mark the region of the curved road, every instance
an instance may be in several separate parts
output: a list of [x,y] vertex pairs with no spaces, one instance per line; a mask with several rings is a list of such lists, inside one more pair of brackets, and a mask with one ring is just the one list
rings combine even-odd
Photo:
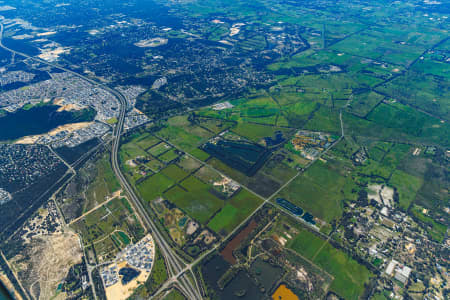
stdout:
[[194,283],[189,280],[185,271],[191,268],[186,268],[186,264],[172,249],[161,234],[151,218],[148,215],[138,197],[120,170],[120,166],[118,160],[118,152],[120,144],[120,137],[123,131],[124,124],[127,108],[127,102],[125,98],[120,92],[105,85],[97,82],[78,73],[53,63],[16,51],[5,46],[2,42],[4,25],[0,22],[0,47],[16,55],[19,55],[59,69],[74,75],[92,84],[100,87],[109,92],[116,97],[120,104],[120,109],[118,121],[113,131],[112,144],[111,161],[113,169],[122,186],[128,193],[131,201],[136,210],[140,215],[146,226],[151,232],[155,240],[158,245],[165,260],[170,277],[168,281],[172,285],[176,285],[188,299],[197,300],[203,299],[199,289],[197,281],[195,276],[191,276]]

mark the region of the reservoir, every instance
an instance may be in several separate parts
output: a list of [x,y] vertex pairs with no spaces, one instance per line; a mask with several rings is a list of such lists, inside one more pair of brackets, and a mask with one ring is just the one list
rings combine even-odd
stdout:
[[92,108],[88,108],[76,111],[57,111],[60,107],[56,105],[45,104],[43,105],[38,105],[27,109],[23,108],[11,113],[7,112],[0,113],[0,128],[3,128],[0,132],[0,141],[14,140],[26,136],[46,133],[61,125],[72,123],[92,121],[97,113]]

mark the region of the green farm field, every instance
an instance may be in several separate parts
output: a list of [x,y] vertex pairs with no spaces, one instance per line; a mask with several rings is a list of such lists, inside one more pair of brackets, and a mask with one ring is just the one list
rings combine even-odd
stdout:
[[220,210],[208,224],[208,227],[217,233],[225,235],[229,233],[246,218],[262,203],[262,199],[258,197],[244,189],[242,189],[235,195],[230,199],[226,201],[230,203],[228,203]]
[[341,216],[343,209],[343,201],[346,199],[354,199],[356,196],[351,191],[354,184],[350,177],[344,176],[337,171],[340,165],[330,166],[331,162],[325,163],[317,160],[303,175],[293,180],[290,184],[277,195],[277,197],[284,198],[299,206],[317,217],[327,222],[337,219]]
[[168,141],[176,146],[180,149],[184,151],[189,152],[196,148],[204,142],[210,137],[213,136],[213,133],[201,127],[190,122],[187,115],[180,116],[174,117],[168,120],[166,126],[155,134],[163,139]]
[[300,230],[300,233],[289,242],[287,246],[314,263],[330,274],[334,277],[330,289],[346,299],[358,299],[362,294],[364,290],[364,284],[368,282],[371,274],[365,267],[359,264],[345,253],[335,248],[330,244],[307,230]]
[[137,185],[137,188],[140,194],[145,201],[149,202],[153,200],[159,196],[162,196],[163,192],[173,185],[175,181],[160,173],[158,173],[149,177],[145,180]]
[[165,168],[161,170],[161,173],[172,179],[177,182],[178,182],[187,177],[189,174],[181,168],[179,167],[175,164],[171,164]]
[[171,189],[164,193],[164,197],[174,204],[193,218],[205,225],[209,219],[220,209],[224,206],[224,201],[216,197],[209,191],[212,187],[202,182],[198,179],[196,177],[190,176],[178,185],[171,188]]

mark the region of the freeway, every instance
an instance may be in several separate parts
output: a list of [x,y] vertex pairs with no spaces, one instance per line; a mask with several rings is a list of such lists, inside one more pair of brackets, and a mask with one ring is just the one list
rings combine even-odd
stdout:
[[136,211],[144,222],[146,226],[151,232],[165,260],[170,277],[169,281],[172,285],[176,285],[180,290],[188,299],[198,300],[203,299],[195,276],[191,277],[193,282],[189,281],[188,273],[182,271],[187,267],[185,263],[173,250],[161,234],[151,218],[148,215],[138,197],[122,173],[120,167],[118,159],[118,152],[120,144],[120,137],[123,131],[125,118],[127,110],[127,102],[125,97],[118,91],[105,85],[59,65],[55,63],[51,63],[36,57],[28,55],[24,53],[16,51],[5,46],[2,41],[4,26],[0,22],[0,48],[12,53],[53,67],[65,71],[105,90],[109,92],[116,97],[120,104],[120,109],[118,121],[113,131],[112,143],[111,162],[114,171],[122,186],[127,192]]
[[[145,209],[139,199],[121,171],[118,159],[118,151],[120,143],[120,136],[122,132],[126,111],[127,104],[125,98],[117,91],[113,90],[113,93],[121,103],[121,107],[117,125],[116,126],[113,133],[113,141],[111,159],[113,169],[122,186],[128,193],[135,207],[140,213],[147,226],[151,229],[154,238],[157,242],[166,260],[169,273],[172,277],[180,272],[184,268],[185,264],[181,258],[174,252],[159,232],[157,227],[149,217],[145,211]],[[201,295],[198,289],[197,282],[190,283],[186,273],[184,275],[178,278],[178,282],[174,281],[189,299],[202,299]]]

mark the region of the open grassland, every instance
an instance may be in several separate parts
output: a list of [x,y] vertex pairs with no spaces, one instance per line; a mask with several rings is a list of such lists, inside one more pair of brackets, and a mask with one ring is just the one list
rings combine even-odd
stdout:
[[223,229],[224,230],[229,231],[224,228],[227,228],[229,224],[232,224],[235,219],[238,212],[236,208],[230,204],[226,204],[214,217],[208,224],[208,227],[212,230],[217,233],[221,233]]
[[447,80],[450,79],[450,68],[447,63],[438,60],[432,59],[434,58],[430,55],[426,55],[426,56],[415,64],[412,69],[417,72],[422,73],[429,75],[431,75],[443,77],[447,79]]
[[448,133],[450,129],[448,124],[430,116],[398,103],[392,105],[381,103],[368,116],[366,120],[347,113],[343,113],[343,120],[346,134],[358,136],[377,137],[375,138],[402,143],[408,142],[427,143],[437,144],[445,146],[450,144]]
[[[292,56],[289,60],[272,64],[268,66],[269,70],[274,71],[297,74],[305,71],[319,73],[324,76],[330,76],[329,72],[332,66],[339,68],[334,70],[335,74],[331,72],[331,76],[338,75],[336,78],[338,78],[346,73],[351,76],[360,88],[366,88],[374,86],[392,77],[393,75],[404,71],[404,67],[396,64],[390,64],[386,62],[382,64],[377,62],[362,58],[357,55],[352,55],[344,52],[325,50],[313,51],[309,50]],[[299,80],[292,80],[292,77],[281,84],[286,85],[299,84]],[[338,89],[342,91],[346,88],[355,87],[355,85],[349,85],[347,81],[345,85]]]
[[391,104],[381,104],[369,114],[368,119],[385,127],[394,129],[403,132],[408,135],[422,138],[426,140],[448,144],[449,136],[445,134],[448,133],[450,129],[446,123],[441,123],[440,120],[427,115],[407,106],[397,103],[393,103]]
[[330,289],[346,299],[358,299],[362,294],[364,290],[364,284],[368,282],[370,277],[370,272],[363,266],[359,264],[345,253],[335,248],[330,244],[307,230],[301,230],[299,234],[287,244],[287,246],[306,258],[310,260],[333,276],[334,278]]
[[185,113],[185,115],[173,117],[168,120],[166,126],[155,134],[163,139],[168,141],[176,146],[182,150],[189,152],[196,148],[204,142],[213,135],[213,133],[197,125],[189,120],[189,115]]
[[277,181],[278,183],[283,184],[289,180],[296,175],[298,171],[290,166],[288,162],[288,157],[283,154],[282,155],[277,155],[275,154],[263,167],[260,172],[271,178]]
[[375,106],[383,100],[384,96],[381,95],[371,91],[369,92],[365,92],[360,94],[354,95],[353,99],[349,107],[352,112],[359,116],[363,117],[367,115]]
[[168,151],[172,148],[171,146],[164,142],[160,142],[162,143],[157,144],[149,149],[148,150],[148,154],[149,152],[152,156],[156,157]]
[[133,159],[139,156],[143,156],[143,157],[147,156],[147,153],[135,143],[132,141],[129,142],[121,145],[120,148],[119,155],[120,161],[125,163],[127,161],[131,159]]
[[162,154],[157,158],[166,164],[169,163],[177,158],[179,158],[178,157],[180,153],[179,151],[173,148],[168,151]]
[[274,126],[265,125],[250,123],[239,123],[231,130],[239,135],[243,136],[254,142],[258,142],[262,139],[268,137],[273,137],[276,132],[288,133],[292,131],[291,130]]
[[142,133],[136,133],[132,135],[124,142],[120,145],[119,154],[119,159],[121,163],[121,167],[129,179],[134,183],[142,177],[139,171],[131,165],[129,162],[138,158],[144,158],[149,161],[145,163],[146,171],[151,170],[151,172],[158,172],[163,167],[163,163],[149,154],[150,152],[157,153],[167,151],[167,147],[157,137],[147,132]]
[[299,176],[276,196],[284,198],[301,207],[315,216],[327,222],[331,222],[333,219],[337,219],[341,216],[343,209],[343,200],[347,200],[355,199],[356,195],[351,192],[354,184],[348,174],[338,172],[341,167],[338,163],[317,161],[301,176]]
[[238,193],[228,200],[224,208],[215,215],[213,219],[208,223],[208,227],[216,232],[224,235],[229,233],[247,217],[262,203],[262,199],[258,197],[244,189],[241,189]]
[[181,168],[179,167],[175,164],[171,164],[165,168],[161,170],[161,173],[172,179],[177,182],[178,182],[187,177],[189,174]]
[[[423,53],[426,48],[440,41],[446,34],[440,31],[422,30],[419,32],[412,32],[404,28],[372,27],[350,37],[332,46],[331,48],[338,51],[380,60],[403,65],[408,65]],[[403,41],[399,44],[397,41]]]
[[181,182],[180,186],[174,186],[164,194],[165,198],[166,198],[190,216],[205,225],[209,219],[220,209],[224,206],[224,201],[213,195],[210,191],[212,187],[202,182],[195,177],[191,176]]
[[444,209],[448,204],[448,189],[445,187],[448,187],[448,175],[447,171],[444,167],[433,164],[428,163],[423,171],[424,183],[418,192],[416,196],[415,203],[424,207],[431,210],[438,211]]
[[210,156],[209,154],[204,151],[200,149],[197,148],[192,150],[189,153],[196,158],[202,161],[206,161]]
[[232,108],[230,119],[234,121],[243,122],[251,122],[258,123],[262,124],[275,125],[277,115],[280,113],[279,107],[277,103],[269,96],[263,95],[255,98],[251,98],[244,102],[240,102],[239,104]]
[[234,107],[218,111],[216,111],[211,108],[205,108],[198,111],[197,114],[201,116],[231,121],[234,123],[255,123],[275,126],[278,118],[280,115],[280,108],[277,102],[269,95],[262,91],[247,98],[242,98],[231,101],[231,103]]
[[97,161],[96,166],[96,171],[97,173],[93,182],[89,186],[86,192],[86,204],[83,211],[88,211],[97,205],[104,202],[108,196],[109,196],[114,192],[120,189],[120,184],[116,178],[111,166],[109,158],[109,153],[106,153]]
[[210,108],[204,108],[197,111],[196,115],[199,119],[226,120],[234,123],[231,130],[254,141],[258,141],[262,138],[270,136],[276,131],[289,132],[285,127],[296,128],[304,127],[308,129],[339,133],[340,125],[337,107],[343,106],[350,97],[350,87],[357,87],[357,84],[348,77],[336,74],[337,75],[322,76],[312,75],[290,78],[280,83],[280,85],[269,92],[259,91],[253,95],[246,98],[242,98],[231,101],[234,107],[217,111]]
[[207,166],[204,166],[195,172],[195,176],[199,179],[205,183],[213,184],[215,182],[222,180],[223,177],[218,172],[211,168]]
[[384,156],[382,160],[382,164],[386,166],[397,168],[400,164],[404,158],[410,151],[411,146],[406,144],[399,144],[397,143],[390,147],[388,151]]
[[235,125],[235,122],[231,121],[228,121],[216,118],[202,118],[197,116],[197,114],[193,114],[195,123],[203,128],[207,129],[207,130],[212,132],[215,134],[217,134],[221,132],[226,130]]
[[444,224],[437,222],[432,218],[428,216],[423,213],[423,208],[419,206],[415,205],[411,207],[410,211],[415,218],[417,220],[421,222],[426,225],[426,231],[428,232],[432,239],[436,241],[441,243],[444,241],[447,231],[448,228]]
[[390,177],[392,173],[395,168],[389,167],[384,166],[383,164],[373,160],[368,159],[364,164],[364,165],[359,168],[358,169],[359,172],[370,177],[380,177],[384,179],[384,180],[388,180]]
[[140,194],[145,201],[149,202],[153,200],[159,196],[162,196],[162,193],[175,183],[174,181],[161,173],[156,174],[149,177],[145,180],[137,185],[137,188]]
[[136,144],[139,147],[144,150],[146,150],[160,142],[160,140],[156,137],[155,136],[150,134],[151,133],[144,133],[131,141],[131,142]]
[[201,167],[201,166],[200,162],[199,162],[193,158],[187,155],[183,155],[185,156],[181,157],[178,163],[178,165],[186,171],[189,172],[193,171]]
[[285,105],[282,108],[283,115],[286,120],[287,124],[292,127],[301,128],[309,119],[313,117],[314,112],[320,108],[320,104],[315,101],[307,99],[308,100],[298,100],[297,102]]
[[[433,115],[449,121],[450,109],[450,103],[445,99],[449,99],[450,95],[450,86],[449,81],[437,76],[424,74],[411,71],[402,76],[400,76],[389,82],[380,86],[375,89],[379,92],[387,95],[405,104],[411,105],[413,107],[418,108]],[[417,65],[421,65],[420,61]],[[408,88],[403,87],[408,86]]]
[[411,175],[397,169],[393,174],[389,182],[393,186],[397,188],[399,195],[399,205],[402,209],[407,210],[410,205],[414,200],[417,192],[421,187],[423,183],[422,179]]
[[337,294],[342,295],[347,299],[358,299],[365,289],[364,284],[368,282],[370,277],[370,272],[356,261],[351,258],[345,253],[335,248],[331,245],[327,243],[315,257],[314,262],[326,270],[335,277],[331,285],[330,289],[336,291]]
[[380,177],[386,180],[390,178],[392,174],[401,164],[401,163],[407,154],[411,155],[410,150],[410,146],[406,144],[396,144],[380,142],[376,142],[368,146],[367,150],[369,158],[362,166],[358,168],[358,172],[365,175],[372,177]]
[[305,125],[304,128],[313,131],[318,131],[327,132],[335,134],[340,134],[341,130],[338,110],[335,110],[329,107],[321,106],[319,110],[315,111],[313,115]]
[[[70,226],[81,235],[84,243],[93,247],[96,254],[95,259],[100,262],[114,258],[116,253],[125,247],[131,242],[136,242],[144,236],[145,231],[138,220],[126,198],[116,198],[90,212],[74,222]],[[94,257],[89,258],[94,260]]]
[[[276,179],[271,176],[264,173],[266,166],[259,170],[254,176],[250,177],[237,170],[232,168],[216,158],[211,158],[213,159],[208,160],[208,164],[215,168],[234,180],[247,187],[259,195],[263,197],[268,197],[272,195],[282,184],[279,180],[283,180],[284,176]],[[273,169],[273,166],[269,167]]]
[[162,162],[155,158],[152,158],[148,157],[149,161],[145,164],[152,172],[157,172],[165,165]]

